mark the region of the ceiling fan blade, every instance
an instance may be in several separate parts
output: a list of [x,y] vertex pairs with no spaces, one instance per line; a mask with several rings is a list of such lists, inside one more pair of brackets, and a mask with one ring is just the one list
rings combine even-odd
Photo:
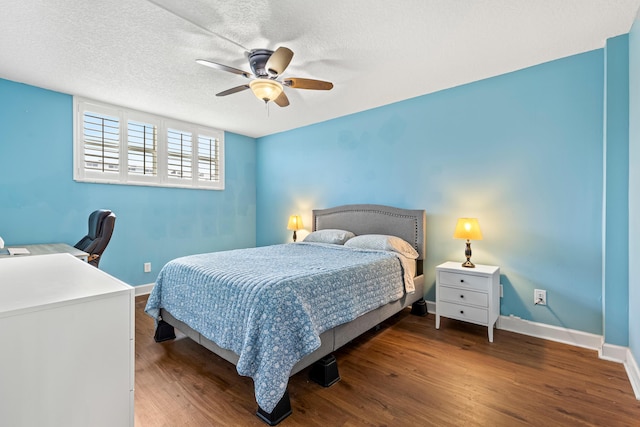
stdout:
[[198,59],[195,61],[199,64],[210,67],[216,69],[229,72],[236,74],[241,75],[247,78],[251,78],[251,74],[245,71],[225,65],[202,59]]
[[275,102],[278,106],[283,107],[285,107],[289,105],[289,101],[284,91],[272,102]]
[[241,86],[234,87],[224,91],[217,93],[216,96],[225,96],[239,92],[250,88],[250,86],[248,85],[239,85]]
[[291,78],[287,78],[283,81],[283,85],[298,89],[324,90],[330,90],[333,88],[333,84],[330,82],[312,79],[300,78]]
[[269,58],[266,64],[265,68],[268,73],[273,76],[277,76],[283,73],[289,64],[293,56],[293,52],[289,49],[285,47],[279,47]]

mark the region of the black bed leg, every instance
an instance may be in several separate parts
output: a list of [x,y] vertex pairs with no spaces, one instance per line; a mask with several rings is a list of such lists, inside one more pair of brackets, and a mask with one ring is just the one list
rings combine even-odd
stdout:
[[328,387],[340,380],[337,364],[337,361],[333,353],[319,360],[313,364],[310,370],[310,378],[315,382],[325,387]]
[[155,332],[154,337],[155,342],[161,342],[174,339],[176,338],[174,327],[163,320],[159,320],[157,323]]
[[423,316],[427,315],[427,306],[425,301],[421,297],[421,299],[417,301],[412,304],[411,313],[411,314],[419,316]]
[[291,414],[292,412],[288,390],[287,390],[270,414],[259,407],[256,415],[262,420],[271,426],[275,426]]

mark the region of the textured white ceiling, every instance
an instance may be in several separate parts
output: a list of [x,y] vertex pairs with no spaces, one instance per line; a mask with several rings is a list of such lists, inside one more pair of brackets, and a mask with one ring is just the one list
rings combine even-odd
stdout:
[[[206,125],[254,137],[261,136],[311,124],[504,73],[604,46],[607,38],[628,32],[640,5],[640,0],[315,0],[244,1],[186,0],[0,0],[0,78],[16,81]],[[203,58],[249,71],[244,49],[261,48],[275,49],[282,44],[296,53],[284,76],[313,78],[332,81],[336,87],[330,92],[286,89],[291,105],[283,109],[271,104],[268,114],[263,103],[248,91],[217,98],[214,93],[248,82],[243,77],[197,65],[194,59]]]

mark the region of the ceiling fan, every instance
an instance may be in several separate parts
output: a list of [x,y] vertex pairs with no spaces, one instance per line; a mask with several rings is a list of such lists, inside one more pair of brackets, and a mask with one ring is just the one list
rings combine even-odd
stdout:
[[330,82],[312,79],[289,77],[280,77],[288,66],[293,56],[293,52],[285,47],[279,47],[274,51],[266,49],[256,49],[246,52],[250,68],[253,74],[236,68],[202,59],[195,60],[198,63],[216,69],[240,75],[248,79],[252,79],[249,83],[231,88],[216,94],[216,96],[227,96],[250,88],[257,98],[262,100],[266,103],[272,101],[281,107],[289,106],[289,101],[284,91],[284,86],[296,89],[331,90],[334,85]]

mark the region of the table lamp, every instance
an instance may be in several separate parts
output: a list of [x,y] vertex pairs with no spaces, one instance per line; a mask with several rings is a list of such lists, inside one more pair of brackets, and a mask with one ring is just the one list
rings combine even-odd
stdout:
[[289,230],[293,230],[293,242],[296,242],[297,237],[296,235],[296,231],[302,229],[303,225],[302,220],[300,215],[291,215],[289,219],[287,229]]
[[470,240],[482,240],[482,235],[477,218],[459,218],[454,233],[454,238],[467,239],[465,252],[466,262],[462,263],[462,267],[474,268],[475,266],[470,260],[472,253],[470,244]]

